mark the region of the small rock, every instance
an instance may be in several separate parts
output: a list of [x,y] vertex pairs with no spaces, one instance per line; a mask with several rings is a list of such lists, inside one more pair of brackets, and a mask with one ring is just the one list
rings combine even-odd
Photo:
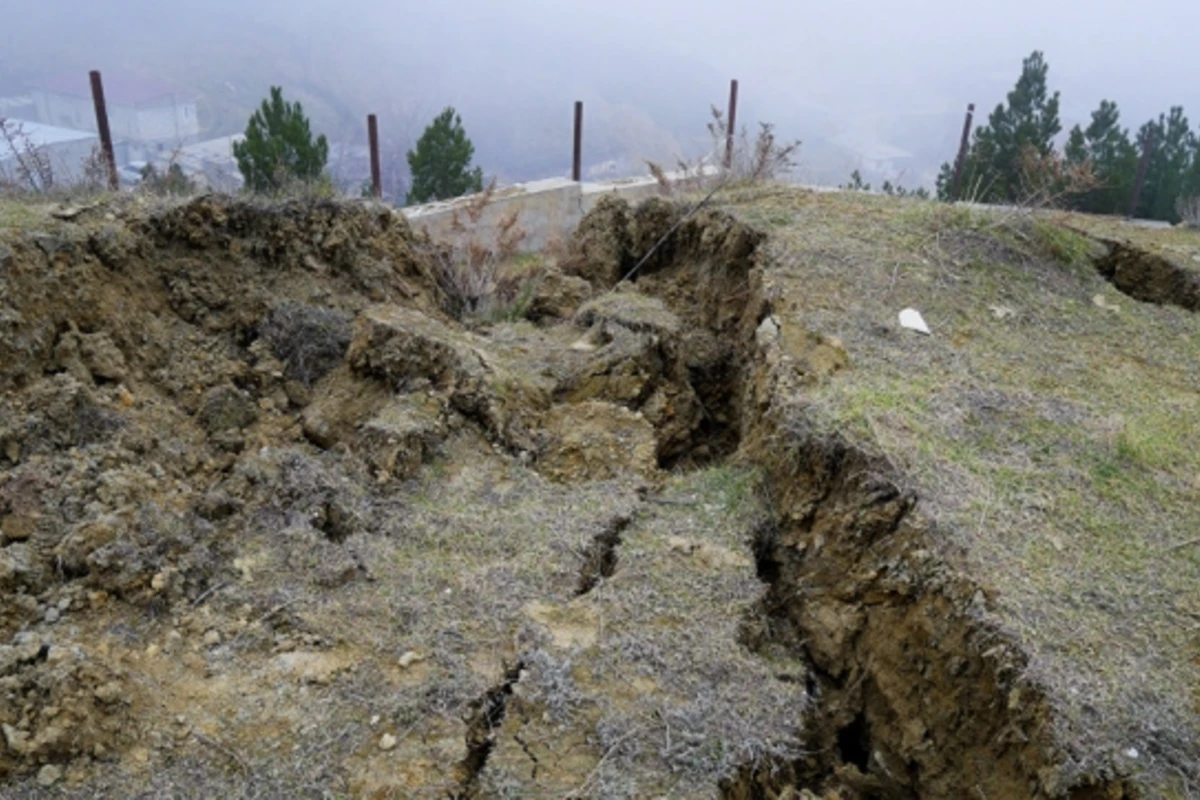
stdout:
[[780,327],[774,316],[768,315],[762,321],[756,331],[756,341],[760,347],[764,347],[768,346],[779,338]]
[[698,549],[699,545],[698,543],[679,536],[670,536],[667,541],[668,547],[674,551],[690,555]]
[[391,734],[384,734],[380,739],[379,744],[379,748],[384,751],[389,751],[394,749],[397,745],[397,738]]
[[123,381],[127,373],[127,365],[124,355],[106,332],[80,335],[80,351],[84,364],[95,377],[113,381]]
[[9,724],[0,725],[0,732],[2,732],[4,741],[8,749],[19,754],[25,754],[29,749],[29,734],[25,731],[20,730]]
[[48,787],[52,786],[60,780],[62,776],[62,770],[59,766],[51,764],[47,764],[40,769],[37,775],[36,780],[39,785],[44,787]]
[[1016,316],[1016,311],[1010,307],[1002,305],[990,305],[989,308],[996,319],[1002,320]]
[[201,425],[211,434],[234,431],[247,427],[257,420],[258,412],[256,404],[247,394],[232,386],[224,385],[209,390],[204,396],[197,416]]
[[398,663],[401,668],[406,669],[418,662],[424,660],[425,657],[414,651],[408,651],[400,656]]
[[203,641],[204,645],[210,647],[214,647],[220,644],[222,640],[220,632],[214,629],[211,629],[204,634]]
[[376,726],[381,720],[381,716],[377,714],[371,717],[368,724],[372,727]]
[[56,607],[52,607],[47,609],[44,615],[45,622],[52,624],[57,622],[61,616],[61,612]]
[[101,702],[110,704],[121,700],[125,695],[122,685],[116,681],[110,681],[98,687],[93,692],[95,698]]
[[14,514],[4,517],[0,524],[0,533],[6,541],[25,541],[29,539],[36,528],[40,519],[41,514],[18,515]]

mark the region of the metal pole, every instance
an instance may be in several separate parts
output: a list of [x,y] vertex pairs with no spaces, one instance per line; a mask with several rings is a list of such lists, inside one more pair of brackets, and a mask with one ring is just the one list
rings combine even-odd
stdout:
[[109,185],[111,190],[115,191],[119,189],[119,180],[116,167],[114,151],[100,71],[93,70],[89,73],[99,135],[103,154],[109,173]]
[[581,182],[582,152],[582,136],[583,114],[583,105],[582,101],[576,101],[574,108],[573,162],[572,171],[572,180],[576,182]]
[[368,131],[372,188],[372,196],[378,200],[382,195],[381,172],[377,116],[371,113],[368,117]]
[[738,79],[731,80],[729,101],[727,119],[727,129],[726,150],[724,164],[725,168],[729,169],[732,164],[734,145],[734,139],[736,131],[736,119],[738,92]]
[[956,202],[959,198],[962,176],[968,151],[969,139],[975,107],[972,102],[968,107],[963,127],[959,150],[955,165],[950,197],[951,202]]
[[1143,144],[1143,152],[1139,163],[1128,211],[1128,218],[1133,219],[1136,215],[1141,192],[1143,188],[1153,147],[1154,137],[1154,127],[1148,127],[1146,137]]

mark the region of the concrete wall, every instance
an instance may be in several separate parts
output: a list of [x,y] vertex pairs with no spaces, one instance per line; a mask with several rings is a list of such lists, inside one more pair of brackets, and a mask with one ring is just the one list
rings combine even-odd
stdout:
[[[540,251],[552,240],[566,240],[582,218],[605,195],[615,195],[635,204],[643,200],[663,193],[661,186],[652,176],[597,183],[577,183],[562,177],[515,185],[498,190],[481,211],[477,221],[470,220],[468,210],[472,197],[462,198],[456,200],[406,208],[402,210],[415,230],[427,230],[434,239],[448,240],[473,235],[485,243],[494,241],[497,224],[515,211],[518,225],[527,233],[520,249],[527,251]],[[707,168],[698,173],[668,173],[667,178],[680,189],[700,188],[717,174],[716,168]]]

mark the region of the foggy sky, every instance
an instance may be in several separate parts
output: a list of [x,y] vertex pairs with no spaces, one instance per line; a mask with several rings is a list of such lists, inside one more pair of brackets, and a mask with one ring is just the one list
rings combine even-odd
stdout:
[[1064,127],[1085,120],[1101,99],[1115,99],[1129,128],[1179,103],[1200,123],[1200,81],[1191,63],[1196,32],[1200,30],[1200,3],[1183,0],[985,0],[908,0],[813,0],[802,2],[684,0],[448,0],[442,3],[408,0],[175,0],[40,0],[36,4],[3,0],[8,9],[0,29],[0,95],[16,93],[43,74],[65,70],[129,69],[169,79],[202,94],[202,120],[214,135],[234,132],[273,82],[304,99],[317,127],[345,140],[361,138],[361,118],[371,110],[381,114],[386,142],[400,154],[439,108],[452,103],[461,113],[484,170],[519,179],[568,168],[571,103],[585,100],[587,162],[621,159],[628,165],[704,151],[708,104],[724,105],[730,77],[741,81],[741,121],[774,120],[782,137],[803,139],[801,179],[839,180],[879,146],[904,149],[915,156],[890,178],[925,184],[953,152],[966,102],[976,102],[983,118],[1002,99],[1018,75],[1022,58],[1040,48],[1049,60],[1051,88],[1062,91]]

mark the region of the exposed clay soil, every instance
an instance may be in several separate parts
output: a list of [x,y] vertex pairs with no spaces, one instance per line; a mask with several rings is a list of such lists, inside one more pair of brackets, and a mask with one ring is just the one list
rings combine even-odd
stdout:
[[1150,252],[1127,243],[1109,240],[1104,242],[1109,252],[1096,260],[1097,268],[1103,276],[1122,292],[1138,300],[1159,304],[1175,305],[1190,311],[1200,311],[1200,271],[1183,267],[1162,255]]
[[451,318],[421,243],[400,216],[369,206],[312,201],[265,205],[206,197],[168,208],[98,207],[0,240],[0,678],[0,796],[328,797],[1118,798],[1137,794],[1117,775],[1074,772],[1043,688],[1027,679],[1022,649],[988,621],[981,592],[939,537],[895,466],[810,421],[805,392],[850,367],[843,343],[783,320],[763,279],[765,234],[719,211],[691,217],[630,283],[616,281],[683,213],[663,200],[633,208],[607,201],[585,219],[551,287],[577,275],[591,287],[568,303],[536,299],[537,320],[468,327]]

